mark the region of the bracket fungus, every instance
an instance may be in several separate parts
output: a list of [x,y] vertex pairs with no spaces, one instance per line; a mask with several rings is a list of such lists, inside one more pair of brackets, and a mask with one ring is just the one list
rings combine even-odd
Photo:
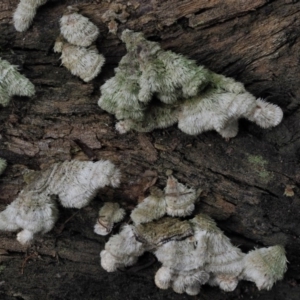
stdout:
[[146,249],[143,243],[137,241],[133,225],[125,225],[122,229],[119,234],[112,236],[105,245],[105,249],[101,251],[100,255],[101,259],[101,265],[107,272],[111,272],[115,271],[119,268],[133,265],[137,261],[139,256],[140,256],[144,253]]
[[121,60],[117,68],[115,68],[115,76],[106,81],[101,87],[101,96],[97,104],[103,109],[115,115],[118,120],[126,119],[139,120],[143,120],[144,116],[145,104],[140,102],[138,99],[139,86],[137,81],[140,75],[139,65],[135,57],[132,53],[127,53]]
[[63,40],[59,37],[56,42],[54,46],[54,51],[62,53],[60,58],[62,63],[73,75],[80,77],[83,81],[88,82],[95,78],[99,74],[104,63],[105,59],[103,55],[99,53],[95,45],[87,47],[82,47],[73,45]]
[[[187,195],[195,191],[180,184],[171,176],[164,191],[157,190],[134,209],[131,215],[133,225],[125,225],[120,232],[109,239],[100,255],[102,267],[109,272],[115,271],[119,268],[133,265],[145,251],[151,251],[162,265],[156,273],[154,280],[157,287],[164,289],[171,288],[178,293],[186,293],[190,295],[197,295],[200,291],[201,286],[205,284],[216,286],[225,291],[232,291],[237,287],[239,280],[247,280],[255,283],[258,289],[270,289],[275,282],[282,279],[287,267],[287,263],[284,248],[278,245],[272,247],[257,249],[245,254],[238,247],[234,246],[208,215],[200,214],[186,220],[163,215],[167,212],[166,206],[172,203],[171,208],[175,204],[176,209],[168,213],[172,216],[189,216],[192,212],[193,208],[181,210],[184,206],[188,208],[195,203]],[[173,200],[175,196],[182,201],[177,202]],[[166,201],[166,197],[171,197],[171,203]],[[177,204],[181,209],[177,210]]]
[[147,197],[133,209],[130,216],[134,223],[137,224],[147,223],[161,218],[162,217],[166,214],[166,206],[165,199],[163,191],[157,188],[158,189],[153,190],[153,187],[150,192],[151,194]]
[[118,203],[106,202],[100,210],[99,213],[99,217],[94,227],[94,231],[96,234],[103,235],[107,235],[112,231],[114,224],[119,222],[122,221],[125,215],[125,211],[122,207],[121,209]]
[[177,181],[177,179],[172,176],[169,176],[164,191],[157,188],[151,188],[151,194],[140,203],[137,206],[131,213],[131,218],[136,225],[138,224],[145,223],[155,220],[158,220],[166,214],[170,216],[184,217],[191,215],[194,209],[194,204],[199,196],[196,190],[192,188],[189,188],[182,184]]
[[162,289],[172,287],[175,292],[180,293],[185,292],[190,295],[197,295],[200,291],[201,285],[207,283],[213,286],[218,286],[225,291],[233,291],[240,280],[247,280],[255,283],[258,289],[270,289],[276,281],[282,279],[286,269],[286,260],[284,248],[278,245],[273,247],[257,249],[246,254],[232,244],[211,218],[200,213],[192,219],[183,221],[176,218],[164,217],[158,220],[133,226],[129,224],[123,228],[120,233],[111,237],[100,254],[102,267],[109,272],[113,272],[118,268],[133,265],[146,250],[152,252],[162,264],[155,276],[155,284]]
[[25,96],[32,97],[35,93],[35,87],[26,77],[19,73],[16,66],[12,65],[6,60],[0,59],[0,104],[3,106],[7,106],[10,100],[13,95],[21,96]]
[[20,0],[20,2],[17,7],[16,11],[14,12],[13,19],[15,29],[20,32],[26,31],[30,26],[36,14],[38,7],[39,7],[46,3],[49,0]]
[[193,60],[190,60],[183,56],[170,51],[163,50],[157,42],[148,41],[142,33],[132,31],[127,29],[123,31],[121,38],[126,45],[127,50],[134,53],[139,64],[141,72],[141,75],[138,82],[140,87],[138,97],[140,101],[146,103],[150,102],[154,94],[162,102],[168,104],[176,103],[177,101],[197,95],[209,82],[210,76],[210,72],[202,66],[199,67]]
[[115,115],[119,121],[116,125],[116,129],[121,133],[125,133],[131,129],[142,132],[148,132],[154,129],[167,127],[177,123],[180,130],[188,134],[195,135],[208,130],[215,130],[225,138],[228,139],[236,136],[238,132],[238,122],[239,118],[245,118],[264,128],[268,128],[278,125],[282,120],[283,112],[277,105],[269,103],[261,99],[257,99],[245,89],[243,84],[233,79],[213,72],[201,66],[197,66],[194,61],[174,52],[163,50],[157,42],[148,41],[142,33],[124,29],[121,38],[126,45],[127,53],[120,62],[119,67],[115,69],[115,76],[104,83],[101,88],[101,95],[98,104],[101,108]]
[[99,29],[87,18],[78,13],[78,9],[69,5],[66,12],[60,20],[60,27],[61,35],[56,40],[54,47],[54,52],[62,53],[60,58],[63,65],[74,75],[80,77],[83,81],[88,82],[95,78],[101,71],[102,67],[105,62],[105,59],[103,55],[99,53],[97,47],[93,43],[97,38],[99,34]]
[[60,31],[63,37],[70,43],[77,46],[87,47],[91,45],[97,38],[99,34],[99,30],[97,26],[90,21],[89,19],[78,13],[79,9],[76,7],[68,6],[66,11],[60,20]]
[[95,162],[86,162],[74,160],[61,163],[56,163],[44,171],[39,171],[31,173],[28,185],[20,192],[18,196],[5,210],[0,213],[0,230],[7,231],[16,231],[22,229],[17,235],[17,240],[22,244],[26,244],[32,241],[36,233],[46,233],[52,229],[58,217],[58,210],[55,199],[57,197],[62,206],[70,208],[81,208],[89,204],[96,194],[99,189],[109,185],[116,188],[120,182],[120,171],[109,161],[102,160]]
[[[243,278],[250,281],[255,281],[256,285],[259,290],[264,289],[270,290],[275,282],[283,279],[283,276],[286,270],[286,265],[287,261],[285,255],[285,251],[283,247],[278,245],[272,247],[266,248],[256,249],[250,252],[245,256],[244,263]],[[266,274],[270,274],[270,276],[266,276]]]

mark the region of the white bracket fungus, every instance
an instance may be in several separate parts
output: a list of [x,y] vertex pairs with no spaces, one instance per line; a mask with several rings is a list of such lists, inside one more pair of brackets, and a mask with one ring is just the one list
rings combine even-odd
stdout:
[[115,69],[115,76],[104,83],[101,88],[101,96],[97,104],[103,109],[114,114],[119,121],[115,128],[121,133],[125,133],[131,129],[142,132],[149,132],[156,128],[164,128],[177,123],[180,130],[188,134],[195,135],[208,130],[215,130],[227,139],[234,137],[238,134],[238,122],[239,118],[245,118],[264,128],[276,126],[281,122],[283,115],[282,111],[278,106],[256,98],[244,89],[244,85],[230,78],[214,73],[179,54],[163,50],[157,42],[148,41],[142,33],[125,30],[120,38],[126,43],[127,53],[120,62],[119,67]]
[[20,0],[20,2],[15,12],[14,11],[13,19],[14,25],[16,30],[20,32],[26,31],[30,26],[36,14],[38,7],[46,3],[49,0]]
[[191,215],[194,209],[194,204],[199,196],[195,189],[186,187],[186,186],[178,182],[173,176],[169,176],[167,182],[165,189],[162,191],[157,188],[151,189],[151,194],[140,203],[137,206],[131,213],[131,218],[134,222],[136,224],[146,223],[155,220],[159,219],[165,215],[183,217]]
[[[246,254],[232,244],[211,218],[203,214],[198,214],[194,218],[187,220],[169,217],[163,217],[167,211],[166,207],[170,204],[171,210],[170,216],[186,216],[192,213],[194,202],[193,197],[186,197],[191,194],[195,194],[193,189],[188,189],[177,182],[174,178],[170,177],[164,192],[157,190],[134,209],[131,215],[134,224],[124,226],[120,233],[111,237],[100,254],[102,267],[109,272],[115,271],[119,268],[133,265],[146,250],[152,252],[162,264],[155,276],[155,284],[162,289],[172,288],[177,293],[186,293],[190,295],[197,295],[200,291],[201,285],[207,283],[213,286],[218,286],[225,291],[233,291],[240,280],[247,280],[255,283],[258,289],[270,289],[275,282],[282,279],[287,267],[287,263],[284,248],[278,245],[273,247],[257,249]],[[169,203],[165,200],[170,196]],[[176,199],[180,199],[177,204]]]
[[63,65],[74,75],[80,77],[83,81],[88,82],[95,78],[100,72],[105,60],[104,56],[98,52],[98,50],[96,46],[92,44],[97,38],[99,34],[99,29],[87,18],[76,12],[79,10],[75,7],[69,6],[66,12],[60,21],[60,26],[61,34],[57,39],[54,46],[54,52],[62,53],[60,57]]
[[256,249],[250,252],[245,256],[244,260],[243,279],[255,282],[257,287],[259,290],[264,289],[270,290],[275,282],[282,279],[287,267],[286,268],[287,261],[285,255],[285,251],[283,247],[279,245],[267,248]]
[[107,235],[112,231],[114,224],[119,222],[122,221],[125,215],[125,211],[122,207],[121,209],[118,203],[106,202],[100,210],[99,213],[99,217],[94,227],[94,232],[100,235]]
[[10,100],[13,95],[21,96],[25,96],[32,97],[35,93],[35,88],[33,84],[24,76],[18,72],[17,67],[12,65],[7,61],[0,58],[0,104],[3,106],[7,106]]
[[136,238],[134,226],[130,225],[125,225],[122,229],[119,234],[112,236],[109,240],[105,245],[105,249],[101,251],[100,255],[101,259],[101,265],[107,272],[111,272],[115,271],[119,268],[133,265],[137,261],[139,256],[140,256],[144,253],[146,249],[143,243],[139,242]]
[[159,43],[149,41],[144,37],[142,33],[137,33],[130,30],[124,30],[122,34],[122,41],[126,44],[128,51],[133,51],[135,54],[140,66],[141,74],[139,81],[140,90],[138,95],[139,101],[147,103],[150,102],[154,94],[162,103],[171,104],[175,103],[179,100],[195,96],[208,85],[210,78],[210,72],[202,66],[199,67],[194,61],[174,52],[161,49]]
[[78,46],[87,47],[91,45],[97,38],[99,34],[99,30],[97,26],[92,23],[89,19],[78,13],[78,8],[70,6],[68,6],[66,12],[60,20],[60,31],[63,37],[70,43]]
[[115,115],[118,120],[126,119],[143,120],[144,116],[145,104],[140,102],[138,98],[139,87],[138,80],[140,74],[139,65],[133,53],[129,52],[121,60],[117,68],[115,68],[115,76],[106,81],[101,87],[101,96],[97,104],[103,109]]
[[46,233],[52,229],[58,217],[58,211],[54,197],[57,196],[62,206],[70,208],[81,208],[89,204],[96,194],[99,189],[108,185],[115,187],[119,185],[120,181],[120,171],[109,161],[86,162],[73,160],[74,161],[53,164],[51,167],[43,171],[38,171],[31,174],[29,183],[12,203],[8,205],[6,209],[0,213],[0,230],[7,231],[12,231],[23,230],[17,234],[17,240],[22,244],[26,244],[30,242],[36,233]]
[[200,291],[201,285],[207,283],[214,286],[218,286],[225,291],[233,291],[241,279],[254,282],[258,289],[270,289],[276,281],[282,279],[286,269],[286,260],[284,248],[279,246],[258,249],[245,254],[238,248],[232,245],[230,241],[216,225],[212,219],[205,215],[199,214],[190,220],[182,221],[178,219],[167,217],[155,221],[134,226],[128,225],[117,235],[111,237],[100,254],[102,267],[109,272],[114,271],[121,267],[134,265],[140,255],[147,251],[153,252],[162,265],[155,275],[155,284],[162,289],[172,287],[175,292],[180,293],[185,292],[190,295],[197,295]]
[[76,46],[64,41],[60,38],[58,38],[54,46],[54,51],[62,53],[60,58],[63,65],[74,75],[80,77],[83,81],[88,82],[95,78],[99,74],[104,63],[105,59],[103,55],[99,53],[95,45],[89,46],[88,48],[84,47]]

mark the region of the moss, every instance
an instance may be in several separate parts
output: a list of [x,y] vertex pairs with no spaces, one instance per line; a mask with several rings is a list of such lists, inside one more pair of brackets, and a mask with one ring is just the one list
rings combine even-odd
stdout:
[[265,181],[269,181],[273,176],[272,172],[269,172],[266,168],[267,164],[268,166],[268,161],[265,160],[262,156],[248,155],[248,161],[253,165],[255,170],[258,174],[261,179]]
[[3,272],[6,268],[6,266],[2,265],[0,265],[0,274],[3,273]]
[[248,161],[251,163],[258,165],[263,166],[268,163],[267,161],[263,159],[264,158],[258,155],[258,156],[253,155],[249,155],[248,157]]
[[6,160],[0,157],[0,175],[3,173],[7,165],[7,164]]

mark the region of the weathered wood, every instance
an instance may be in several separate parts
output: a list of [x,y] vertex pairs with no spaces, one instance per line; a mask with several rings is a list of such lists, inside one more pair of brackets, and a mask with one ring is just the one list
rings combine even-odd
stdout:
[[[273,130],[264,130],[246,121],[241,122],[239,135],[227,143],[214,131],[195,136],[184,135],[175,127],[146,134],[132,132],[125,135],[116,134],[114,117],[101,110],[96,104],[100,95],[99,86],[113,75],[113,69],[125,53],[125,47],[117,36],[111,35],[101,17],[112,5],[107,1],[50,1],[40,8],[32,26],[25,34],[16,32],[11,21],[12,13],[17,6],[18,0],[2,0],[0,4],[0,56],[20,66],[21,71],[36,85],[37,93],[33,99],[15,97],[7,108],[0,108],[0,156],[8,159],[8,167],[0,179],[0,201],[2,209],[15,198],[24,185],[21,172],[26,168],[41,169],[54,162],[75,158],[90,159],[74,140],[80,140],[90,148],[97,158],[110,159],[120,167],[123,173],[123,184],[119,189],[104,189],[89,207],[83,209],[63,226],[63,224],[76,210],[62,210],[61,217],[55,229],[32,247],[21,275],[26,250],[16,242],[14,234],[1,233],[0,238],[0,292],[1,299],[106,299],[190,299],[172,292],[159,290],[154,286],[153,277],[158,265],[136,273],[106,274],[99,265],[99,253],[106,240],[93,234],[93,225],[102,202],[113,199],[119,201],[129,210],[136,204],[143,189],[153,178],[147,178],[146,170],[157,172],[157,185],[164,186],[166,179],[166,171],[171,169],[180,182],[204,189],[197,210],[208,214],[217,220],[221,228],[246,250],[258,246],[282,243],[286,245],[289,267],[285,280],[269,292],[258,292],[252,284],[242,283],[235,292],[224,294],[214,288],[204,287],[203,296],[215,299],[236,299],[243,294],[245,300],[255,295],[262,299],[298,299],[300,232],[300,170],[299,151],[300,141],[299,120],[300,68],[299,64],[300,38],[300,2],[289,0],[265,1],[215,0],[121,1],[129,15],[126,22],[118,24],[118,34],[125,28],[142,31],[151,39],[160,41],[163,47],[185,55],[215,71],[235,78],[245,84],[248,90],[258,97],[263,97],[281,106],[285,114],[283,122]],[[60,66],[59,56],[51,50],[59,31],[59,20],[64,9],[75,2],[80,5],[83,13],[99,26],[101,34],[97,41],[98,50],[105,55],[107,62],[101,74],[90,83],[84,83]],[[294,186],[294,196],[286,197],[283,192],[290,185]],[[138,180],[144,174],[144,180]]]

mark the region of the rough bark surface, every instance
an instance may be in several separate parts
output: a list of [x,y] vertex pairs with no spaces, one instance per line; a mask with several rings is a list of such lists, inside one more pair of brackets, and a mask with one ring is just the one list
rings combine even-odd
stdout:
[[[119,136],[114,128],[115,118],[99,108],[96,103],[100,95],[99,86],[113,75],[113,69],[125,53],[125,47],[117,36],[110,34],[100,16],[110,8],[111,3],[105,1],[53,0],[40,8],[30,29],[24,33],[17,33],[12,24],[12,14],[18,4],[18,0],[0,0],[0,56],[19,66],[21,70],[36,86],[37,92],[33,99],[14,97],[8,107],[0,109],[0,156],[7,159],[8,167],[0,179],[0,210],[12,201],[24,185],[22,171],[27,168],[39,170],[54,162],[76,158],[86,160],[93,158],[109,159],[120,167],[123,173],[123,182],[121,188],[102,190],[91,205],[79,211],[61,209],[60,219],[54,230],[42,238],[38,238],[34,245],[28,249],[17,242],[14,234],[0,233],[0,299],[190,299],[189,295],[176,295],[172,290],[163,291],[156,288],[153,279],[158,263],[146,269],[140,268],[153,258],[149,255],[145,256],[138,267],[125,272],[107,273],[99,266],[99,253],[107,239],[93,234],[93,227],[99,208],[104,201],[117,200],[130,211],[142,196],[145,189],[157,179],[157,185],[163,187],[166,181],[166,171],[170,169],[181,182],[204,189],[197,210],[214,217],[222,229],[244,250],[281,243],[286,246],[289,268],[284,280],[268,291],[259,292],[253,284],[244,282],[232,293],[223,293],[219,289],[205,286],[197,299],[299,299],[300,261],[300,159],[300,120],[300,66],[299,62],[300,40],[300,2],[291,0],[255,0],[251,1],[229,0],[169,0],[165,1],[143,0],[118,1],[126,6],[129,17],[125,23],[119,24],[118,33],[127,28],[144,32],[147,37],[161,42],[163,47],[188,56],[216,72],[233,77],[246,85],[247,89],[255,95],[277,104],[284,110],[283,123],[271,130],[264,130],[246,121],[241,121],[239,135],[228,143],[213,131],[196,136],[185,135],[175,127],[146,134],[134,133]],[[55,38],[59,35],[59,20],[66,6],[78,3],[85,15],[98,25],[102,33],[97,42],[98,50],[105,55],[107,61],[101,75],[88,84],[73,76],[60,64],[59,55],[52,51]],[[285,189],[292,187],[295,194],[291,198],[284,195]],[[83,142],[92,151],[92,155],[81,146]]]

